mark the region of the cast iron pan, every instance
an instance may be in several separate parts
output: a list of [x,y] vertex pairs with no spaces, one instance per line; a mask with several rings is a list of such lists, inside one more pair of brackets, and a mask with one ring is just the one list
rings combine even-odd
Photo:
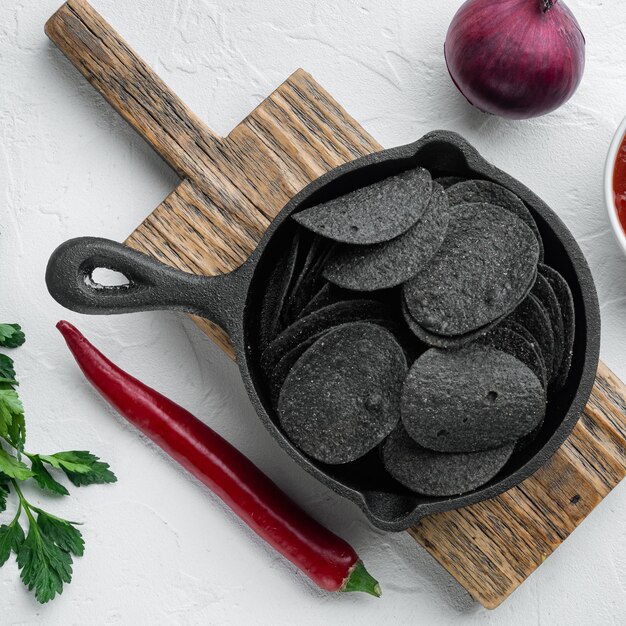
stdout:
[[[173,269],[116,242],[97,238],[76,238],[63,244],[51,255],[46,274],[47,289],[59,303],[77,312],[92,314],[113,314],[166,309],[185,311],[212,320],[227,330],[237,353],[239,367],[250,398],[259,416],[277,441],[306,470],[332,489],[359,505],[373,525],[385,530],[396,531],[404,530],[426,515],[462,507],[495,496],[519,483],[545,464],[572,431],[591,393],[599,358],[600,320],[598,301],[592,277],[581,250],[565,225],[549,207],[521,183],[489,164],[460,135],[445,131],[433,131],[415,143],[370,155],[333,170],[312,183],[290,201],[272,223],[254,253],[241,267],[229,274],[212,277],[196,276]],[[337,466],[325,465],[308,458],[286,438],[271,407],[259,363],[257,343],[260,303],[272,263],[293,235],[297,224],[288,217],[293,213],[418,165],[425,167],[435,176],[454,175],[492,180],[509,188],[525,201],[533,213],[545,244],[546,263],[557,269],[567,280],[573,293],[577,321],[573,361],[570,376],[564,388],[550,399],[546,420],[538,437],[527,447],[519,449],[499,474],[488,484],[462,496],[434,498],[414,494],[384,475],[376,450],[356,462]],[[129,285],[116,287],[96,286],[91,279],[92,271],[100,267],[118,270],[129,279]]]

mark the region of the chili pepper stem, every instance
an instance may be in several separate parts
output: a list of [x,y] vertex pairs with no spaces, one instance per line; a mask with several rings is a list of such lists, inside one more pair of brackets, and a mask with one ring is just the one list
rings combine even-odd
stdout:
[[382,594],[380,584],[367,571],[361,560],[358,560],[353,567],[349,575],[341,589],[342,592],[363,592],[379,598]]

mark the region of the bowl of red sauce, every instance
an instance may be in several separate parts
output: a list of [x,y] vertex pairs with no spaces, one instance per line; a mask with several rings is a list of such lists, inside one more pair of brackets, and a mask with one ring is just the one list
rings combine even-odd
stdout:
[[605,171],[605,199],[610,219],[616,239],[626,254],[626,117],[615,134],[608,154]]

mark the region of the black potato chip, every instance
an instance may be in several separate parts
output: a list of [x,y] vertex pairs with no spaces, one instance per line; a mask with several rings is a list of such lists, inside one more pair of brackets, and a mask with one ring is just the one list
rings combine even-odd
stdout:
[[432,180],[428,171],[419,167],[387,178],[324,203],[302,211],[292,216],[296,221],[309,230],[337,242],[365,245],[378,243],[392,239],[404,233],[420,219],[426,209],[431,192]]
[[419,221],[403,234],[389,241],[369,246],[344,245],[335,250],[324,271],[324,277],[334,284],[347,289],[362,291],[371,291],[388,288],[401,284],[421,271],[438,249],[444,239],[449,221],[448,204],[445,192],[439,184],[433,182],[433,188],[428,207]]
[[272,404],[275,409],[284,382],[294,365],[309,347],[325,334],[329,330],[324,330],[306,339],[283,355],[272,369],[268,373],[270,392],[270,396]]
[[300,237],[297,231],[288,249],[281,255],[272,269],[264,297],[261,305],[260,322],[260,349],[264,350],[283,328],[282,321],[284,317],[283,311],[286,297],[293,279],[298,255]]
[[484,180],[467,180],[454,185],[447,190],[450,206],[469,203],[483,202],[493,204],[511,212],[524,221],[531,229],[537,239],[540,251],[539,258],[543,261],[543,243],[535,221],[526,205],[517,195],[499,184]]
[[534,337],[539,347],[545,364],[548,382],[552,381],[553,377],[554,345],[554,337],[548,314],[543,306],[533,294],[529,294],[525,299],[506,320],[516,322],[527,329]]
[[542,384],[545,390],[547,383],[545,365],[539,351],[537,344],[523,335],[508,327],[503,325],[499,325],[478,339],[476,343],[488,347],[505,352],[515,357],[525,365],[535,374]]
[[346,300],[321,308],[298,320],[279,334],[270,344],[262,354],[261,361],[262,369],[267,373],[271,372],[274,367],[285,354],[310,337],[323,331],[342,324],[362,320],[382,320],[389,317],[389,308],[376,300]]
[[478,345],[472,345],[453,351],[429,350],[417,359],[411,368],[403,387],[401,406],[402,423],[411,437],[423,447],[441,452],[473,452],[501,447],[531,432],[544,417],[546,405],[545,390],[536,375],[525,365],[510,354]]
[[557,375],[564,356],[564,329],[563,320],[559,304],[554,291],[546,278],[539,272],[536,281],[531,292],[539,301],[543,306],[548,316],[554,336],[554,354],[552,366],[553,378]]
[[508,318],[498,325],[499,328],[507,329],[519,335],[528,343],[532,346],[540,360],[541,373],[540,380],[545,381],[544,388],[548,382],[548,373],[543,356],[542,350],[537,341],[532,333],[519,323]]
[[486,203],[476,203],[450,207],[451,218],[446,236],[440,248],[422,272],[403,285],[406,304],[413,319],[422,327],[432,333],[447,336],[459,336],[478,329],[511,312],[525,297],[534,283],[539,252],[537,241],[528,225],[511,213]]
[[[306,339],[283,355],[273,367],[268,371],[268,375],[270,386],[270,395],[273,405],[276,405],[283,384],[290,371],[302,354],[316,341],[329,330],[326,329]],[[408,363],[412,363],[415,359],[427,349],[427,347],[408,337],[404,329],[395,323],[391,318],[387,320],[380,320],[381,325],[392,333],[403,349]],[[376,320],[371,320],[368,318],[363,320],[372,323],[377,323]]]
[[390,332],[377,325],[359,322],[340,326],[328,332],[311,346],[296,363],[284,382],[278,404],[278,416],[286,435],[307,455],[327,464],[343,464],[360,458],[379,444],[398,424],[400,417],[400,393],[407,370],[406,360],[401,347]]
[[455,348],[459,348],[472,342],[486,333],[499,323],[499,319],[474,331],[462,335],[454,336],[445,336],[430,332],[420,326],[412,317],[403,296],[401,306],[404,319],[406,324],[413,334],[422,342],[430,346],[434,347],[450,349]]
[[521,453],[529,448],[537,438],[541,432],[544,425],[545,417],[531,432],[517,441],[515,451]]
[[325,283],[322,272],[333,246],[321,237],[315,236],[310,244],[298,276],[293,282],[285,307],[287,318],[287,325],[293,322],[300,314],[302,310]]
[[539,265],[539,272],[547,279],[551,286],[559,303],[562,316],[564,332],[564,339],[563,358],[559,366],[558,371],[553,382],[554,389],[559,389],[565,384],[571,367],[575,335],[575,314],[574,303],[571,291],[567,282],[562,275],[552,268],[545,265]]
[[[326,306],[343,301],[354,299],[362,299],[364,295],[360,293],[349,290],[343,289],[325,281],[324,278],[324,283],[318,292],[313,295],[311,299],[303,308],[298,315],[297,319],[302,318],[311,313]],[[375,294],[371,294],[373,299]]]
[[381,446],[381,455],[385,469],[400,483],[414,492],[429,496],[453,496],[471,491],[488,482],[497,475],[510,458],[514,448],[512,443],[496,449],[471,453],[442,453],[423,448],[411,438],[400,424]]
[[466,180],[465,178],[458,176],[442,176],[433,180],[441,185],[445,190],[453,186]]
[[298,315],[298,319],[304,317],[310,313],[311,313],[330,304],[340,301],[342,298],[336,295],[331,286],[327,281],[312,297],[306,305],[302,309]]

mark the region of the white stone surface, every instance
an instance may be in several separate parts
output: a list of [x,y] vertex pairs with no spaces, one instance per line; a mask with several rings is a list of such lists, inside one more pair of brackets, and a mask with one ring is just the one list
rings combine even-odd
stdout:
[[[374,531],[357,508],[333,494],[298,468],[265,432],[248,401],[236,369],[182,314],[150,313],[100,319],[67,313],[49,298],[43,280],[46,261],[53,248],[68,237],[90,234],[122,240],[178,182],[175,175],[109,107],[43,35],[43,24],[61,0],[2,0],[0,10],[0,320],[22,322],[28,336],[27,346],[15,352],[28,419],[30,449],[49,452],[75,448],[92,450],[110,462],[120,478],[118,485],[80,489],[63,501],[31,496],[56,513],[85,522],[86,555],[75,562],[75,579],[60,598],[42,607],[23,589],[13,559],[0,572],[0,623],[5,624],[279,624],[572,625],[625,624],[626,600],[626,490],[619,486],[575,533],[501,608],[491,613],[472,603],[456,583],[406,534],[392,535]],[[603,317],[603,359],[620,375],[626,378],[626,261],[612,237],[602,201],[602,176],[605,153],[615,128],[626,113],[626,21],[621,1],[568,0],[588,39],[587,75],[574,99],[557,113],[535,121],[508,123],[473,111],[455,90],[446,73],[442,51],[447,25],[461,0],[327,1],[94,0],[94,5],[213,129],[224,135],[297,66],[305,67],[385,146],[406,143],[435,128],[453,129],[465,135],[486,157],[530,186],[558,212],[583,246],[597,282]],[[60,317],[73,321],[118,363],[189,408],[246,453],[307,509],[353,543],[384,588],[383,599],[323,594],[244,528],[218,500],[117,417],[84,382],[53,326]]]

